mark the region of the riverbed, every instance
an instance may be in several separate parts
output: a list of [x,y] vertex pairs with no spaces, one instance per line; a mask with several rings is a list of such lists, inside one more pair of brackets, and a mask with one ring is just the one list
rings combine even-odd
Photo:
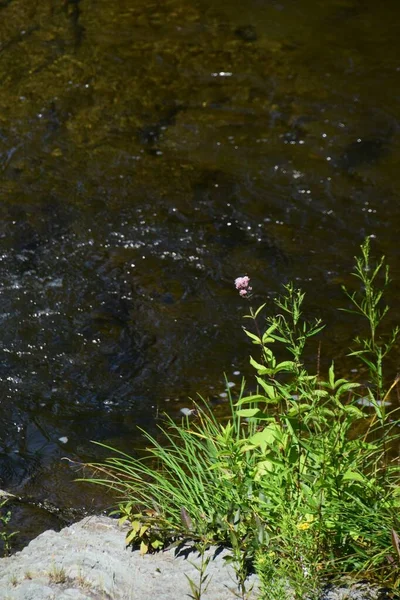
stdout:
[[[213,402],[217,413],[224,415],[224,372],[236,391],[243,375],[249,379],[248,356],[252,349],[241,329],[250,304],[235,292],[233,279],[246,274],[252,279],[254,307],[266,301],[268,310],[285,282],[293,281],[306,291],[308,316],[321,318],[328,324],[319,349],[322,369],[334,358],[342,372],[363,381],[358,363],[345,357],[354,336],[364,331],[362,323],[336,309],[347,305],[340,285],[352,285],[350,275],[362,239],[371,234],[373,252],[387,255],[393,280],[388,299],[392,309],[382,331],[387,334],[400,319],[399,294],[400,158],[399,114],[400,58],[397,21],[400,14],[398,3],[353,0],[299,1],[171,0],[167,1],[45,0],[0,0],[0,329],[0,487],[37,501],[90,512],[106,509],[113,501],[105,492],[72,481],[80,475],[77,464],[102,457],[92,439],[130,451],[141,444],[137,426],[154,432],[165,411],[176,419],[198,393]],[[14,506],[13,518],[20,546],[46,528],[63,525],[57,516],[33,504]],[[311,366],[317,363],[318,342],[306,354]],[[396,376],[397,357],[388,363],[387,378]]]

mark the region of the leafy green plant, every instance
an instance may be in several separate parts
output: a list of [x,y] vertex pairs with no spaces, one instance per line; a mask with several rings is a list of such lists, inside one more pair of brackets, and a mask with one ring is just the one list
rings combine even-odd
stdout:
[[[137,458],[106,447],[113,455],[101,464],[91,465],[97,475],[90,481],[111,487],[120,494],[121,519],[130,522],[127,542],[141,545],[141,552],[155,550],[174,540],[192,539],[202,557],[198,584],[190,581],[193,600],[199,600],[208,582],[206,572],[208,561],[205,550],[212,543],[221,543],[230,547],[241,599],[247,597],[246,580],[250,564],[255,568],[260,578],[263,600],[281,600],[289,596],[314,598],[327,577],[350,573],[400,583],[398,565],[400,497],[398,451],[399,440],[398,421],[384,406],[397,382],[387,385],[384,373],[384,360],[397,339],[398,327],[386,341],[380,337],[380,325],[388,310],[381,302],[390,277],[383,258],[373,266],[370,257],[370,241],[366,240],[356,261],[355,277],[361,282],[361,291],[345,292],[352,305],[349,309],[367,320],[369,336],[355,338],[359,348],[349,355],[361,359],[369,370],[369,383],[362,385],[337,375],[333,361],[325,378],[305,368],[304,352],[308,342],[323,331],[321,320],[307,321],[303,316],[304,293],[290,284],[284,286],[284,294],[275,300],[276,314],[261,320],[266,304],[247,315],[254,327],[244,329],[258,353],[249,360],[255,371],[256,391],[244,396],[245,382],[235,402],[229,392],[230,416],[227,422],[219,422],[205,402],[195,405],[195,418],[177,423],[167,416],[158,438],[143,432],[148,444],[146,457]],[[249,277],[235,280],[243,298],[250,292]]]
[[[261,361],[252,360],[260,392],[240,399],[237,404],[239,415],[251,419],[257,430],[242,449],[254,451],[259,457],[254,476],[263,491],[264,498],[259,506],[258,517],[269,524],[270,542],[266,550],[279,557],[280,566],[289,562],[285,572],[290,574],[290,587],[311,594],[314,583],[329,574],[346,571],[366,573],[370,576],[390,576],[392,554],[391,529],[398,524],[399,502],[399,463],[390,459],[388,449],[398,446],[397,422],[383,407],[393,384],[386,393],[382,365],[398,334],[397,327],[384,345],[377,336],[377,329],[388,308],[380,308],[382,294],[374,283],[384,264],[383,259],[373,268],[370,263],[368,239],[361,247],[362,257],[356,261],[356,275],[362,282],[361,292],[346,294],[355,306],[355,312],[365,317],[370,327],[370,339],[356,339],[363,349],[350,355],[360,357],[370,370],[372,387],[367,392],[371,410],[361,409],[357,403],[364,392],[358,383],[336,377],[333,363],[326,381],[306,371],[301,361],[306,341],[322,330],[321,322],[308,323],[302,316],[303,294],[290,284],[285,287],[285,295],[275,301],[280,314],[266,319],[267,327],[263,334],[246,331],[253,343],[260,348]],[[291,359],[278,362],[271,346],[278,343],[283,345]],[[249,316],[254,322],[261,311],[251,311]],[[384,286],[388,281],[388,272],[386,268]],[[266,571],[271,570],[271,561],[267,562]],[[299,528],[306,534],[299,537]]]
[[10,553],[12,542],[12,538],[18,533],[17,531],[11,532],[7,531],[7,527],[11,519],[12,514],[11,510],[6,508],[6,505],[8,501],[8,497],[0,501],[0,540],[3,542],[4,554],[6,556]]
[[129,543],[136,544],[145,543],[144,552],[161,546],[148,540],[170,540],[189,533],[182,520],[182,508],[190,517],[191,523],[190,536],[194,539],[200,539],[212,532],[214,541],[230,542],[232,530],[242,537],[247,533],[246,519],[251,518],[251,510],[245,500],[252,498],[251,485],[252,457],[241,451],[241,446],[246,440],[251,425],[243,424],[232,403],[232,419],[225,425],[217,420],[205,403],[204,406],[196,405],[197,420],[190,422],[188,417],[177,423],[167,416],[165,426],[160,429],[160,440],[143,431],[144,436],[148,443],[146,456],[137,458],[103,445],[114,454],[103,463],[90,465],[98,476],[90,479],[93,483],[107,486],[118,492],[123,499],[120,504],[121,519],[130,522],[131,526],[127,539]]
[[196,542],[195,547],[200,556],[200,565],[192,561],[191,563],[198,573],[198,583],[196,582],[186,574],[185,575],[188,581],[190,587],[191,593],[189,596],[193,600],[201,600],[203,593],[206,592],[211,581],[206,571],[211,559],[211,555],[205,555],[210,546],[210,544],[206,538]]
[[[366,319],[369,327],[369,336],[364,338],[357,336],[354,341],[361,349],[352,351],[350,355],[359,357],[367,367],[372,382],[375,386],[376,394],[376,400],[382,400],[385,395],[383,371],[383,361],[394,345],[400,332],[400,328],[396,325],[389,338],[385,343],[378,337],[377,332],[378,327],[389,310],[388,305],[382,303],[384,292],[390,282],[388,265],[385,265],[385,257],[381,257],[380,261],[375,265],[371,265],[370,254],[370,238],[366,238],[365,242],[361,245],[361,257],[355,257],[356,262],[354,276],[362,283],[359,291],[349,292],[344,285],[342,289],[353,305],[353,309],[341,309]],[[382,406],[384,410],[384,401]]]
[[158,550],[167,544],[189,538],[200,554],[199,583],[189,580],[192,598],[199,600],[209,583],[206,571],[210,559],[204,552],[213,543],[222,544],[233,547],[234,567],[238,575],[239,596],[245,598],[247,569],[254,545],[253,534],[255,513],[252,506],[254,501],[252,473],[255,465],[252,453],[242,452],[241,448],[253,426],[244,422],[233,405],[233,401],[227,386],[231,409],[231,418],[225,425],[217,420],[207,404],[195,404],[196,420],[191,422],[187,417],[179,424],[166,416],[166,426],[160,428],[160,441],[143,430],[148,445],[146,457],[137,458],[105,446],[113,455],[103,463],[90,465],[97,475],[89,480],[96,484],[108,486],[118,493],[122,498],[118,508],[121,523],[128,522],[130,527],[126,539],[127,543],[139,546],[142,553]]

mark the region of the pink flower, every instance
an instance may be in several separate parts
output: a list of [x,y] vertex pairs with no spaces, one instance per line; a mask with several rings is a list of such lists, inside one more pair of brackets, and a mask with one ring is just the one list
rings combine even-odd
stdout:
[[244,277],[239,277],[235,279],[235,286],[237,290],[245,289],[248,288],[249,282],[250,282],[250,278],[247,276],[242,276]]
[[248,293],[252,291],[252,287],[248,284],[250,283],[250,278],[247,276],[242,276],[244,277],[239,277],[235,279],[235,286],[237,290],[238,290],[241,297],[245,297],[249,294]]

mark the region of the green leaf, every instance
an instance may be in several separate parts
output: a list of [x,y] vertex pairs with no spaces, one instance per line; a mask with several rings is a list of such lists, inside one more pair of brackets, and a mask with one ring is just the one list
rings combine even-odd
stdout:
[[276,366],[274,370],[276,372],[282,371],[291,372],[296,372],[297,368],[297,364],[293,361],[283,361]]
[[278,322],[273,322],[270,326],[265,332],[266,335],[270,335],[275,331],[278,326]]
[[262,477],[269,473],[273,472],[276,464],[276,461],[266,459],[257,463],[255,475],[255,481],[259,481]]
[[260,413],[260,409],[256,408],[249,408],[247,409],[239,409],[236,414],[244,418],[250,418],[254,417]]
[[290,417],[299,415],[304,413],[310,411],[311,408],[309,404],[308,404],[302,403],[304,404],[298,404],[296,405],[287,412]]
[[320,390],[316,389],[318,390],[313,390],[312,394],[313,393],[317,398],[324,398],[329,396],[329,393],[325,390]]
[[354,471],[349,470],[344,473],[342,477],[343,481],[354,481],[362,483],[365,483],[366,481],[365,477],[359,473]]
[[249,442],[255,446],[261,447],[264,451],[267,445],[272,445],[281,439],[281,432],[278,427],[276,423],[272,423],[260,431],[256,432],[254,435],[249,438]]
[[263,350],[262,350],[266,360],[270,362],[271,364],[271,366],[275,366],[276,362],[276,360],[273,353],[270,348],[266,347],[268,346],[263,346]]
[[287,343],[288,341],[285,337],[279,336],[275,334],[273,334],[273,336],[274,340],[279,341],[283,343]]
[[318,334],[320,332],[325,328],[325,325],[321,325],[321,326],[316,327],[311,330],[308,334],[308,336],[314,336]]
[[352,405],[344,405],[342,410],[346,413],[357,418],[365,418],[365,415],[363,411],[356,407]]
[[136,520],[131,522],[131,527],[133,531],[137,534],[139,531],[142,525],[143,524]]
[[266,403],[270,400],[264,396],[259,394],[254,394],[256,395],[252,395],[241,398],[234,406],[240,406],[244,404],[253,403],[258,403],[262,402]]
[[338,379],[335,383],[335,388],[336,388],[342,384],[346,384],[354,386],[359,387],[360,384],[356,383],[350,383],[348,380],[344,379]]
[[[356,383],[348,383],[346,382],[338,388],[336,392],[336,396],[338,397],[342,394],[352,389],[354,389],[360,387],[360,384]],[[340,380],[336,383],[338,383],[344,380]]]
[[264,333],[262,338],[263,344],[271,343],[275,342],[274,336],[273,338],[272,336],[273,332],[275,331],[278,326],[278,323],[273,323]]
[[362,350],[358,351],[353,351],[348,354],[348,356],[360,356],[366,353],[368,351],[366,350]]
[[266,368],[266,366],[261,373],[261,371],[259,371],[259,375],[267,375],[273,377],[276,373],[277,371],[275,367],[270,368]]
[[137,532],[133,530],[126,536],[126,540],[125,541],[128,546],[137,536]]
[[266,303],[263,304],[256,310],[254,314],[254,317],[255,319],[264,308],[266,305]]
[[274,343],[275,341],[276,340],[272,337],[269,337],[264,334],[262,340],[262,342],[265,346],[265,344]]
[[266,366],[256,362],[250,355],[250,362],[251,366],[257,370],[258,374],[263,375],[261,374],[266,374],[266,372],[270,370],[265,367]]
[[321,413],[324,417],[334,417],[335,415],[334,411],[325,407],[324,407],[320,409]]
[[267,402],[271,403],[272,402],[277,402],[276,397],[276,391],[274,387],[268,384],[260,377],[256,377],[256,379],[259,384],[267,394],[268,398]]
[[244,328],[244,331],[247,336],[254,341],[252,342],[259,345],[261,345],[261,339],[256,335]]

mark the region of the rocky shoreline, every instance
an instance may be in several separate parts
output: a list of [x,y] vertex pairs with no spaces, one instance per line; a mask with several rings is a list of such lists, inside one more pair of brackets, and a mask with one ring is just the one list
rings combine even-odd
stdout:
[[[187,576],[197,583],[199,574],[194,565],[199,565],[199,555],[188,546],[178,550],[172,549],[153,555],[141,556],[139,552],[125,547],[125,532],[114,519],[102,516],[90,516],[58,532],[46,531],[31,542],[26,548],[12,556],[0,560],[0,600],[182,600],[189,598],[190,588]],[[202,596],[202,600],[230,600],[238,597],[233,568],[224,560],[227,550],[211,549],[212,558],[207,571],[210,577],[210,585]],[[361,582],[353,585],[344,585],[327,588],[321,595],[321,600],[382,600],[388,597],[387,590]],[[247,586],[251,590],[248,600],[256,600],[258,596],[258,581],[253,575]]]
[[[178,600],[187,598],[191,588],[185,575],[198,582],[198,572],[192,563],[199,564],[199,557],[187,547],[181,551],[169,550],[150,556],[141,556],[139,552],[125,547],[125,533],[114,519],[94,516],[85,518],[77,523],[58,532],[46,531],[35,539],[22,551],[0,561],[0,600],[120,600],[153,599]],[[228,553],[213,550],[214,557],[208,568],[211,581],[203,600],[228,600],[235,598],[236,587],[234,571],[222,558]],[[248,586],[255,585],[251,598],[255,600],[257,583],[254,577]]]

